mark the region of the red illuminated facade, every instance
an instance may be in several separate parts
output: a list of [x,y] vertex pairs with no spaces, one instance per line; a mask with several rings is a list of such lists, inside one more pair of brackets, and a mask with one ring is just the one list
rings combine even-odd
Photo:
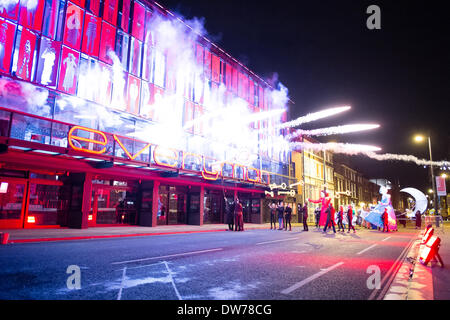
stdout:
[[[257,162],[249,165],[221,162],[207,154],[191,153],[189,138],[181,149],[143,141],[132,136],[137,129],[156,123],[164,116],[154,105],[162,97],[177,90],[176,74],[170,67],[173,62],[170,52],[161,52],[156,49],[157,40],[149,23],[157,14],[175,20],[170,12],[153,2],[128,0],[39,0],[34,8],[22,6],[18,2],[0,10],[0,228],[80,228],[123,224],[147,226],[174,224],[189,224],[224,223],[224,198],[239,197],[244,206],[245,222],[259,223],[263,221],[261,206],[269,183],[289,182],[287,166],[288,155],[269,156],[268,150],[260,149]],[[207,92],[224,85],[227,99],[238,97],[246,101],[250,110],[257,113],[271,109],[269,96],[272,89],[268,84],[205,38],[200,37],[192,44],[197,64],[202,65],[201,91],[194,80],[186,85],[183,94],[182,121],[183,125],[210,112],[206,106]],[[200,123],[186,129],[189,134],[202,137],[204,129]],[[258,120],[250,125],[256,130],[269,127],[269,120]],[[96,113],[89,110],[106,110],[103,117]],[[93,69],[97,75],[93,81],[88,75]],[[117,63],[122,66],[118,72]]]

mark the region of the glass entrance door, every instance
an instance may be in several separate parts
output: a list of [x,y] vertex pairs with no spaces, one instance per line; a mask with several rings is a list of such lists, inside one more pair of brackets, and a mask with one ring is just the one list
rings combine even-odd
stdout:
[[157,220],[157,225],[168,225],[187,224],[187,191],[186,187],[178,186],[165,186],[163,185],[159,187],[159,198]]
[[26,180],[16,179],[0,178],[0,228],[22,228],[23,224],[24,206],[26,198],[26,188],[27,184]]
[[136,195],[131,188],[118,186],[94,185],[93,188],[91,202],[91,209],[89,217],[89,226],[102,225],[137,225]]

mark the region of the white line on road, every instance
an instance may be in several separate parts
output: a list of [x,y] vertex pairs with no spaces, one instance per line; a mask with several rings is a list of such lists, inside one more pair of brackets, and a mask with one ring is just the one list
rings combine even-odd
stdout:
[[287,239],[283,239],[279,240],[267,241],[258,243],[255,245],[259,245],[272,243],[281,242],[293,240],[297,240],[301,238],[289,238]]
[[199,251],[195,251],[183,253],[169,255],[153,257],[146,258],[134,260],[124,261],[118,262],[114,262],[110,264],[114,264],[113,265],[130,263],[137,262],[145,261],[149,260],[162,259],[180,256],[190,255],[204,253],[209,252],[220,251],[224,249],[222,248],[218,248],[214,249],[204,250]]
[[179,300],[182,300],[181,296],[178,291],[173,278],[171,270],[169,268],[167,261],[162,262],[164,263],[169,274],[169,275],[172,285]]
[[124,267],[123,272],[122,279],[119,291],[117,300],[121,300],[121,297],[124,284],[125,280],[126,269],[128,268]]
[[282,291],[280,292],[283,294],[289,294],[294,291],[312,281],[329,272],[335,269],[344,264],[343,262],[340,262],[336,264],[313,275],[305,279]]
[[365,252],[377,246],[377,244],[375,244],[357,253],[357,255],[360,255]]
[[382,240],[383,242],[388,240],[389,239],[393,237],[390,237],[392,236],[388,237]]

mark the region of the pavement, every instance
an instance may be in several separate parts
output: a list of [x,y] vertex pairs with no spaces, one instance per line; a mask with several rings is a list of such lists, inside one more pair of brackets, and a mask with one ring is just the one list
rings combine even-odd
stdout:
[[437,229],[434,225],[435,230],[434,234],[441,238],[441,244],[439,252],[445,266],[441,266],[439,262],[433,261],[426,266],[419,262],[419,254],[424,246],[421,243],[424,232],[423,228],[407,253],[403,262],[384,297],[384,300],[450,300],[450,274],[449,270],[450,252],[450,222],[445,222]]

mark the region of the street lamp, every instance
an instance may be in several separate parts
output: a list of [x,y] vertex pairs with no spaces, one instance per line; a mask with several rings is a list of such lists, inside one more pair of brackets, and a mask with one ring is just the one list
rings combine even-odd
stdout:
[[[438,212],[436,197],[436,184],[434,176],[434,171],[432,162],[432,160],[431,138],[429,134],[427,138],[428,142],[429,153],[430,163],[430,168],[432,183],[433,202],[436,215]],[[421,135],[415,135],[414,140],[418,143],[425,141],[425,137]]]

